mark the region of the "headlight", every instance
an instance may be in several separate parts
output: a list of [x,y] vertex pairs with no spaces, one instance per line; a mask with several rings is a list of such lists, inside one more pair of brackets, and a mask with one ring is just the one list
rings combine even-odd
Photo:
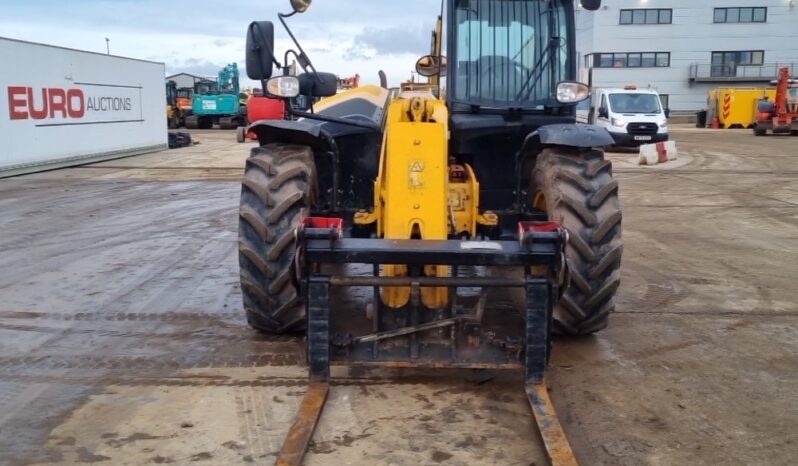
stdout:
[[585,99],[589,96],[589,90],[588,86],[582,83],[570,81],[564,81],[557,84],[556,93],[556,100],[561,103],[574,103],[579,102]]
[[663,118],[659,125],[660,127],[664,128],[668,126],[668,120],[667,118]]
[[621,118],[614,118],[614,116],[611,120],[612,125],[618,127],[624,127],[626,124],[625,120]]
[[274,96],[281,97],[289,97],[287,98],[296,97],[299,93],[299,80],[293,76],[280,76],[268,80],[266,88],[268,93]]

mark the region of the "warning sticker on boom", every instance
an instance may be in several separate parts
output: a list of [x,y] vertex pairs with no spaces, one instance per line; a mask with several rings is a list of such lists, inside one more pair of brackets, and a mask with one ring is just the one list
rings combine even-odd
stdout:
[[409,168],[409,177],[408,181],[409,189],[414,190],[418,189],[422,189],[424,185],[422,178],[422,173],[424,170],[424,166],[423,161],[419,160],[415,160],[410,163]]

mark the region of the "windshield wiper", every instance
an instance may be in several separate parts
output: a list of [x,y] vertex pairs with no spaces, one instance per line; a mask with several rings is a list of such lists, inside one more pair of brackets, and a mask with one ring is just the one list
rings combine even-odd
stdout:
[[538,59],[534,64],[533,67],[528,74],[524,84],[516,96],[516,100],[526,100],[530,98],[532,91],[536,88],[543,76],[544,67],[542,65],[548,58],[549,50],[552,48],[551,43],[546,48]]
[[[516,96],[516,100],[526,100],[530,98],[533,90],[535,90],[542,79],[546,68],[543,66],[546,60],[551,60],[552,49],[560,45],[560,37],[556,36],[551,36],[546,47],[533,65],[528,74],[526,81]],[[553,2],[549,1],[547,7],[546,11],[549,33],[552,34],[555,30],[553,16],[554,11]]]

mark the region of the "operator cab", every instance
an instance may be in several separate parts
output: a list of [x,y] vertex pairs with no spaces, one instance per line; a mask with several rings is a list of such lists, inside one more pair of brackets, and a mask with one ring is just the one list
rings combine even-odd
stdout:
[[[576,74],[573,3],[568,1],[490,0],[447,0],[451,14],[447,20],[447,55],[448,61],[446,98],[451,117],[454,145],[469,145],[469,140],[482,131],[492,134],[498,131],[515,134],[517,146],[510,149],[510,153],[517,151],[525,135],[546,124],[571,123],[575,121],[574,105],[589,96],[587,86],[575,81]],[[597,8],[600,2],[581,2],[586,9]]]
[[484,109],[517,109],[523,111],[542,110],[547,106],[558,106],[554,90],[558,82],[573,77],[567,51],[572,45],[572,33],[566,26],[566,15],[574,11],[562,2],[554,2],[511,0],[448,0],[454,3],[449,21],[449,59],[455,65],[448,82],[451,109],[455,112]]
[[[576,81],[574,2],[566,0],[537,1],[529,0],[447,0],[448,4],[446,97],[450,118],[450,151],[462,163],[469,164],[480,176],[482,196],[481,203],[490,210],[513,204],[523,205],[524,187],[530,180],[520,178],[520,185],[509,183],[506,174],[527,171],[523,166],[525,157],[538,152],[535,137],[527,138],[542,127],[561,124],[572,127],[575,122],[575,105],[590,96],[588,86]],[[581,1],[585,9],[593,10],[599,8],[600,1]]]

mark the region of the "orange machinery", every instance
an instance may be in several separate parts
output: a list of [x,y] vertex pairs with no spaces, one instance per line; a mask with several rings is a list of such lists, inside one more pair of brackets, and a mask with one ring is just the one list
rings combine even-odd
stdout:
[[356,74],[352,76],[345,78],[337,78],[337,87],[338,91],[342,91],[347,90],[354,88],[359,87],[360,74]]
[[765,99],[759,101],[757,107],[757,122],[754,128],[754,134],[758,136],[766,136],[767,132],[798,135],[798,83],[790,78],[789,67],[785,66],[779,68],[778,78],[776,84],[776,93],[773,102]]

